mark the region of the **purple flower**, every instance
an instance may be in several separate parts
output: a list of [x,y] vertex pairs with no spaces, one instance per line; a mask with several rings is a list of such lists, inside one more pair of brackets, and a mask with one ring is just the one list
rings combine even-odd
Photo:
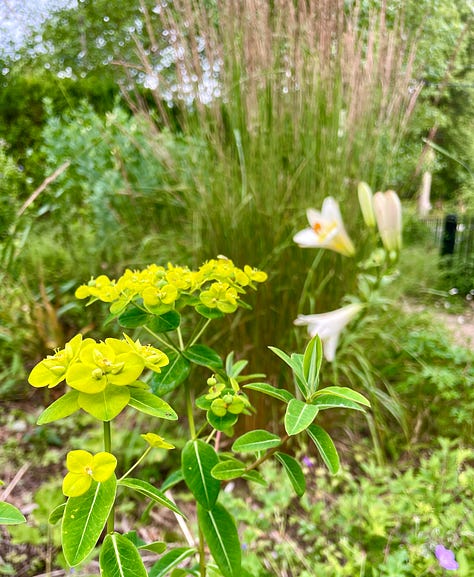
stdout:
[[438,560],[440,566],[445,569],[450,570],[455,570],[459,568],[459,564],[456,562],[454,554],[451,550],[446,548],[442,545],[437,545],[435,548],[435,555]]
[[310,467],[314,466],[312,461],[309,457],[305,456],[304,456],[302,460],[302,462],[305,466]]

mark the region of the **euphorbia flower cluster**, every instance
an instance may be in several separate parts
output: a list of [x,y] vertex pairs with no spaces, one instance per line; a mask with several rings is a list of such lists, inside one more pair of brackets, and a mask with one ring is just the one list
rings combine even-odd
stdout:
[[188,268],[169,264],[165,267],[153,264],[142,270],[127,270],[119,279],[114,280],[104,275],[91,279],[87,285],[80,286],[75,292],[78,299],[89,298],[91,302],[98,300],[111,303],[110,310],[111,314],[121,314],[129,303],[133,302],[153,314],[160,315],[174,309],[178,310],[187,305],[198,307],[203,306],[225,313],[233,313],[241,303],[239,296],[245,294],[247,287],[255,289],[257,283],[264,282],[267,278],[266,273],[246,265],[243,270],[235,266],[232,261],[224,257],[208,261],[195,271]]
[[103,342],[97,342],[91,338],[82,339],[82,335],[78,334],[67,344],[63,350],[59,350],[54,354],[39,362],[30,373],[28,381],[33,387],[54,387],[64,380],[73,389],[86,394],[95,394],[104,391],[108,385],[121,386],[131,385],[139,378],[145,368],[158,372],[169,363],[168,358],[162,351],[149,345],[142,346],[138,340],[134,341],[127,336],[123,340],[108,338]]

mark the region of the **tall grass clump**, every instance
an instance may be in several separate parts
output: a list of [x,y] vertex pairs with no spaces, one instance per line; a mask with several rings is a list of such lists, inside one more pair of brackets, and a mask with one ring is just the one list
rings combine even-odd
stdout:
[[[384,4],[362,22],[359,3],[325,0],[310,2],[287,0],[229,0],[225,2],[198,2],[188,0],[159,4],[152,14],[144,10],[149,36],[146,44],[136,39],[140,63],[137,69],[151,91],[155,105],[148,117],[159,126],[171,126],[205,142],[200,164],[193,170],[193,192],[188,194],[182,217],[168,224],[183,231],[183,247],[196,262],[222,253],[237,263],[249,262],[270,272],[271,281],[254,304],[257,313],[251,322],[244,314],[234,320],[233,345],[239,351],[245,341],[256,353],[261,367],[263,346],[289,339],[291,323],[297,312],[317,312],[337,308],[343,295],[355,289],[356,261],[327,252],[311,267],[318,251],[295,248],[291,236],[306,225],[305,209],[310,206],[319,208],[324,197],[332,194],[339,202],[350,233],[357,243],[361,221],[357,206],[356,183],[363,179],[376,188],[389,187],[394,160],[419,90],[412,82],[415,47],[406,42],[400,21],[388,29]],[[300,296],[309,270],[314,273],[304,296]],[[129,101],[140,111],[140,102]]]

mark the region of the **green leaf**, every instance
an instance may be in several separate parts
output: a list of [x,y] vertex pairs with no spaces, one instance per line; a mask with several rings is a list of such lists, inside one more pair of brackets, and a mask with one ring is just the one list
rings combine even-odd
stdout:
[[130,488],[147,497],[163,506],[184,517],[186,517],[173,502],[165,496],[162,492],[146,481],[134,478],[126,478],[118,481],[118,485]]
[[128,404],[138,410],[146,414],[160,418],[170,420],[177,420],[178,418],[176,412],[172,409],[170,405],[163,400],[152,393],[141,389],[130,389],[130,400]]
[[323,395],[329,394],[343,398],[365,406],[370,408],[370,403],[366,397],[350,388],[346,387],[331,386],[326,388],[322,389],[315,394],[313,398],[315,399]]
[[268,347],[278,356],[292,369],[295,379],[296,383],[302,394],[304,398],[308,398],[308,389],[305,380],[303,372],[303,355],[294,353],[290,356],[276,347],[272,347]]
[[304,474],[298,461],[289,455],[281,452],[278,452],[274,455],[283,466],[286,472],[296,494],[300,497],[305,493],[306,489],[306,482]]
[[339,457],[335,446],[331,438],[327,432],[319,426],[315,425],[311,425],[307,430],[310,437],[316,446],[323,460],[332,474],[337,473],[340,467]]
[[281,441],[280,437],[265,430],[255,430],[244,434],[235,441],[232,446],[232,451],[241,453],[250,452],[264,451],[280,445]]
[[312,404],[321,410],[332,408],[343,408],[361,411],[361,412],[365,412],[365,409],[358,403],[338,395],[328,394],[321,394],[316,397],[312,402]]
[[246,469],[246,465],[245,463],[234,458],[230,458],[222,461],[215,465],[211,471],[212,476],[217,479],[227,481],[233,479],[238,478],[242,476]]
[[100,553],[99,562],[101,570],[101,577],[125,577],[129,576],[138,577],[148,577],[148,575],[140,555],[135,545],[127,538],[117,533],[113,533],[106,536],[102,545]]
[[102,392],[93,394],[88,394],[80,391],[78,398],[78,404],[83,410],[101,421],[110,421],[116,417],[129,403],[130,397],[130,391],[128,387],[124,386],[117,386],[109,384]]
[[284,420],[285,428],[288,435],[295,435],[308,428],[314,420],[318,412],[318,408],[314,405],[308,404],[298,399],[292,399],[288,404]]
[[209,308],[202,304],[198,304],[195,308],[196,312],[197,312],[202,316],[206,318],[211,320],[221,318],[225,316],[225,314],[218,309],[216,308]]
[[78,398],[79,394],[78,391],[72,390],[60,397],[42,412],[37,421],[37,425],[43,425],[69,416],[78,410],[79,410]]
[[176,566],[189,557],[197,552],[196,548],[183,547],[179,547],[173,549],[167,553],[156,563],[152,567],[149,573],[149,577],[163,577],[169,573]]
[[154,373],[154,374],[151,380],[151,388],[154,394],[161,396],[174,390],[183,382],[184,382],[189,375],[191,367],[191,363],[179,353],[173,352],[168,353],[169,363],[168,365],[162,368],[160,373]]
[[181,316],[176,310],[171,310],[159,316],[154,316],[152,320],[147,325],[153,332],[158,334],[172,331],[178,328],[180,324],[181,320]]
[[147,323],[152,316],[148,313],[134,306],[127,310],[122,314],[118,317],[118,321],[121,326],[125,328],[134,328],[141,327]]
[[199,526],[203,533],[206,542],[213,557],[224,577],[241,577],[241,550],[240,543],[235,523],[232,517],[221,504],[216,504],[211,510],[207,510],[198,504],[197,510]]
[[255,470],[251,470],[244,474],[242,476],[243,479],[254,482],[263,486],[267,486],[268,484],[260,472],[254,469]]
[[216,351],[208,346],[196,344],[186,349],[183,354],[188,360],[196,364],[216,370],[223,368],[223,364],[222,360]]
[[229,430],[238,420],[239,415],[235,415],[227,412],[224,416],[218,416],[213,413],[211,409],[206,413],[206,417],[210,425],[217,430],[225,432]]
[[93,550],[102,532],[115,500],[116,492],[116,478],[113,474],[108,480],[103,483],[92,482],[91,488],[85,493],[78,497],[70,497],[67,502],[62,521],[62,542],[64,556],[68,564],[72,567],[79,565]]
[[185,482],[197,501],[206,509],[211,509],[216,502],[220,489],[220,482],[212,476],[211,471],[218,462],[218,456],[214,449],[209,445],[200,439],[188,441],[182,450],[182,469]]
[[14,506],[6,502],[0,501],[0,525],[13,525],[20,524],[26,522],[26,520],[22,513]]
[[167,478],[163,482],[161,486],[161,491],[164,493],[169,489],[173,487],[180,482],[184,480],[182,469],[181,468],[169,474]]
[[248,389],[254,390],[287,403],[294,397],[290,392],[285,389],[280,389],[273,386],[269,384],[257,382],[258,383],[250,383],[243,386],[243,388]]
[[303,358],[303,374],[309,390],[309,394],[317,390],[319,381],[319,374],[323,357],[322,345],[321,340],[317,334],[309,342],[305,350]]
[[167,546],[166,542],[160,541],[157,541],[150,543],[139,546],[138,549],[151,551],[157,554],[161,554],[162,553],[166,550]]
[[66,503],[62,503],[53,509],[50,514],[48,519],[48,523],[52,525],[54,525],[63,518],[64,512],[66,507]]

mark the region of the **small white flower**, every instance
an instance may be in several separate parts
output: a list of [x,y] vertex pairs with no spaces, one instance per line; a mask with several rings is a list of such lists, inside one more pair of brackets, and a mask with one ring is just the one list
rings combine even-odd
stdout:
[[321,211],[310,208],[306,211],[310,227],[298,232],[292,239],[301,247],[306,248],[312,247],[317,248],[326,248],[347,256],[353,256],[355,252],[354,246],[345,229],[337,201],[332,197],[328,197],[324,199]]
[[308,332],[311,337],[318,335],[321,339],[323,346],[323,350],[326,360],[330,362],[334,360],[336,351],[341,333],[351,320],[356,317],[363,307],[361,303],[354,303],[332,311],[319,314],[303,315],[299,315],[294,324],[300,326],[308,326]]

